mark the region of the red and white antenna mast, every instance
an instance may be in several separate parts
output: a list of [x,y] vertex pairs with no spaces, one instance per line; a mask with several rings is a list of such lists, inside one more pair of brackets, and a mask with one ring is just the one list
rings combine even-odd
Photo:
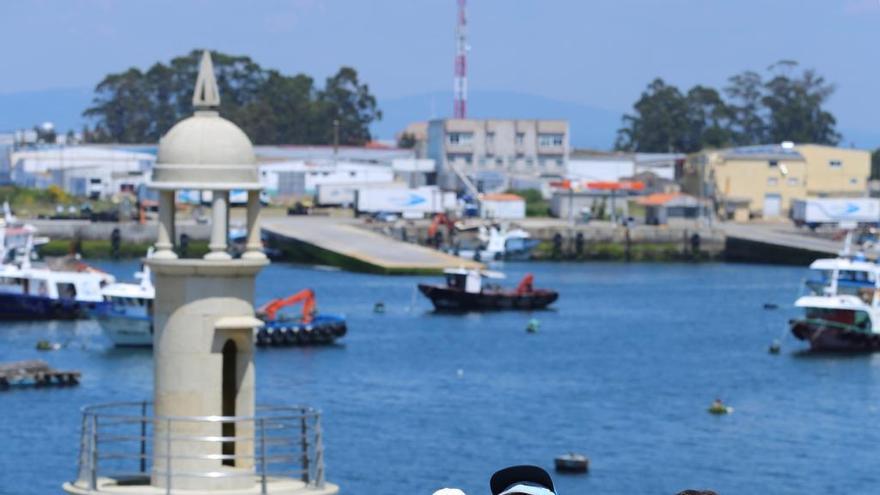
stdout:
[[456,48],[454,78],[454,118],[462,119],[466,118],[467,98],[467,31],[466,8],[466,0],[457,0],[458,5],[458,9],[456,29]]

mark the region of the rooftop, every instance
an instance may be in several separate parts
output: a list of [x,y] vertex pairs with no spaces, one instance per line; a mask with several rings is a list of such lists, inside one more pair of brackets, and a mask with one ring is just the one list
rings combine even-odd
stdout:
[[720,151],[722,159],[727,160],[755,160],[770,159],[796,161],[804,161],[803,157],[797,150],[792,147],[787,147],[780,144],[767,144],[759,145],[745,146],[725,149]]

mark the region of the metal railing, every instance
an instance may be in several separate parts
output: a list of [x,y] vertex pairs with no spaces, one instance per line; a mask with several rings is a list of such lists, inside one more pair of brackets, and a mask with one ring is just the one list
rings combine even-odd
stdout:
[[[93,491],[100,492],[99,480],[105,478],[113,479],[116,485],[161,484],[169,495],[182,478],[216,478],[250,477],[260,485],[262,495],[269,493],[270,478],[277,477],[299,479],[308,486],[324,488],[324,471],[322,434],[319,411],[305,406],[257,406],[255,416],[152,416],[152,402],[143,401],[105,404],[83,407],[82,428],[77,483]],[[175,471],[174,466],[185,464],[191,469]]]

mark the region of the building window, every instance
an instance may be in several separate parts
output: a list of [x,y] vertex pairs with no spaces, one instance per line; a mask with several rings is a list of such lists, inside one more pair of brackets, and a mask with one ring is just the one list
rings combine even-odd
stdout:
[[767,164],[771,167],[778,167],[779,164],[777,160],[769,160]]
[[767,179],[767,185],[770,186],[774,186],[778,185],[778,178],[772,177],[771,177]]
[[468,145],[472,144],[473,140],[473,133],[458,132],[448,133],[447,139],[449,144],[454,145]]
[[855,178],[851,178],[850,180],[850,184],[853,185],[858,185],[859,183],[859,179]]
[[503,159],[501,157],[497,157],[495,160],[496,164],[500,166],[501,165],[503,164]]
[[563,134],[556,133],[550,134],[542,134],[544,133],[538,135],[538,145],[541,147],[558,147],[563,145],[564,138]]
[[[535,161],[531,158],[527,158],[526,160],[525,158],[525,164],[530,167],[533,166],[534,162]],[[521,156],[523,155],[519,155],[519,158],[523,157]]]
[[796,186],[799,184],[799,180],[796,178],[788,178],[787,180],[787,184],[790,186]]
[[520,145],[524,143],[525,134],[521,132],[517,132],[515,136],[515,144]]
[[832,168],[841,168],[842,166],[842,161],[840,160],[829,160],[829,166]]
[[494,143],[495,133],[496,132],[487,132],[486,137],[486,142],[490,144]]
[[559,166],[563,166],[563,160],[561,158],[557,158],[556,161],[556,165]]

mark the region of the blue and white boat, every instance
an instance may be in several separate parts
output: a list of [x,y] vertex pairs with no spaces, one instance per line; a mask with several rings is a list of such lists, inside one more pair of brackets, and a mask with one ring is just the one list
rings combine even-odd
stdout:
[[75,258],[67,257],[48,263],[34,261],[34,246],[47,240],[35,238],[36,228],[20,222],[10,213],[8,205],[4,205],[5,214],[0,226],[0,319],[9,320],[73,319],[87,317],[90,311],[97,309],[103,304],[102,287],[115,281],[111,275],[93,268]]
[[[105,304],[93,311],[92,315],[99,323],[107,337],[118,347],[142,347],[153,346],[153,307],[155,296],[155,289],[152,283],[150,270],[148,266],[144,265],[141,271],[135,273],[135,278],[139,279],[139,283],[112,283],[103,287],[102,294]],[[152,253],[151,248],[147,255],[148,259]]]

